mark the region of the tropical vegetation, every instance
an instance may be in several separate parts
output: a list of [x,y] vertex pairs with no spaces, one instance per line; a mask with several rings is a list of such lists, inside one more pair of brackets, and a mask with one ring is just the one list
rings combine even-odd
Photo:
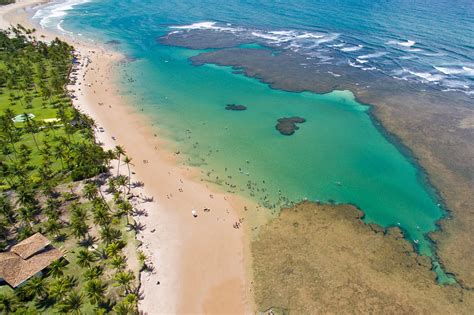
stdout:
[[[144,260],[143,253],[136,252],[135,230],[137,225],[131,217],[134,209],[128,198],[130,193],[130,176],[121,175],[118,171],[120,164],[129,166],[131,161],[121,146],[111,150],[104,150],[96,141],[94,133],[94,121],[74,108],[66,87],[74,74],[76,61],[73,47],[58,39],[46,43],[35,39],[34,31],[18,26],[5,31],[0,31],[0,148],[0,249],[2,250],[40,231],[65,253],[65,258],[52,263],[43,275],[34,277],[16,289],[4,285],[0,287],[0,311],[9,314],[30,314],[45,313],[76,314],[103,313],[136,314],[139,297],[138,271]],[[117,173],[109,171],[114,160],[118,162]]]

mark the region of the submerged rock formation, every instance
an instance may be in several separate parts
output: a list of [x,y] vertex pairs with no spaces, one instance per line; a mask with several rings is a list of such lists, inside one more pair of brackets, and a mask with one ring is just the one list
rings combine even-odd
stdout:
[[288,118],[282,118],[278,119],[278,124],[277,122],[276,128],[281,134],[286,135],[290,135],[294,134],[295,130],[298,130],[299,128],[296,124],[304,123],[306,121],[304,118],[298,117],[292,117]]
[[445,313],[466,314],[474,309],[474,292],[455,286],[441,286],[436,283],[435,274],[431,269],[430,259],[416,253],[399,228],[391,228],[386,231],[378,226],[361,222],[362,212],[351,205],[320,205],[309,202],[303,202],[292,208],[283,209],[279,216],[262,227],[256,240],[252,242],[251,248],[253,259],[255,301],[259,311],[271,310],[285,310],[295,314],[358,313],[441,314]]
[[110,40],[106,42],[105,43],[105,44],[110,45],[119,45],[122,43],[118,40]]
[[247,109],[247,107],[243,105],[235,104],[230,104],[226,105],[225,109],[227,110],[236,111],[243,111]]

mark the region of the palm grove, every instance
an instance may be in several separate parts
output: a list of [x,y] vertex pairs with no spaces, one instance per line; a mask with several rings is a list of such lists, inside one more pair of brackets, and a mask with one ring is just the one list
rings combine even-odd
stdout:
[[49,43],[38,41],[33,35],[34,31],[19,26],[0,33],[0,159],[0,241],[2,250],[40,231],[66,254],[64,259],[53,262],[42,276],[33,277],[24,284],[14,290],[6,285],[0,287],[0,309],[6,313],[99,313],[133,314],[137,312],[138,294],[137,269],[145,267],[145,256],[136,249],[134,233],[140,226],[130,218],[135,209],[128,200],[131,182],[129,177],[109,172],[110,163],[127,164],[130,175],[130,161],[122,147],[106,151],[95,141],[93,120],[75,109],[65,87],[75,71],[73,65],[75,61],[72,47],[66,43],[57,39]]

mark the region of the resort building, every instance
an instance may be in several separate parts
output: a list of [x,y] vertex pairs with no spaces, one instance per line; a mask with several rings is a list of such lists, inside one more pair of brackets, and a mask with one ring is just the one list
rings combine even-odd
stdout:
[[34,276],[39,274],[54,261],[64,256],[61,251],[52,246],[50,241],[40,233],[37,233],[13,246],[9,251],[0,253],[0,281],[8,283],[11,287],[16,288],[27,280]]

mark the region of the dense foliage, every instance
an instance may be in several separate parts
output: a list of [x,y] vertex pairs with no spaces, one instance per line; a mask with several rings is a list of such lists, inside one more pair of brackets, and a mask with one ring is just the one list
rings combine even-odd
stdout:
[[[37,41],[33,35],[34,31],[19,27],[0,32],[0,166],[0,248],[3,250],[37,232],[44,234],[66,253],[66,258],[54,262],[43,276],[33,278],[14,290],[7,285],[0,286],[0,309],[5,313],[99,313],[135,314],[137,310],[138,296],[136,276],[138,270],[134,270],[129,263],[130,258],[137,259],[135,248],[127,246],[127,240],[134,238],[134,230],[138,227],[128,218],[134,210],[127,197],[130,190],[130,179],[122,175],[113,176],[109,171],[109,163],[113,160],[130,165],[131,159],[125,156],[124,148],[117,147],[115,151],[105,151],[95,141],[93,120],[75,109],[65,87],[68,82],[74,63],[73,47],[57,39],[49,43]],[[107,192],[112,198],[105,197],[103,185],[108,182]],[[142,265],[145,258],[140,254]]]
[[0,5],[4,5],[8,4],[13,3],[16,1],[14,0],[0,0]]

